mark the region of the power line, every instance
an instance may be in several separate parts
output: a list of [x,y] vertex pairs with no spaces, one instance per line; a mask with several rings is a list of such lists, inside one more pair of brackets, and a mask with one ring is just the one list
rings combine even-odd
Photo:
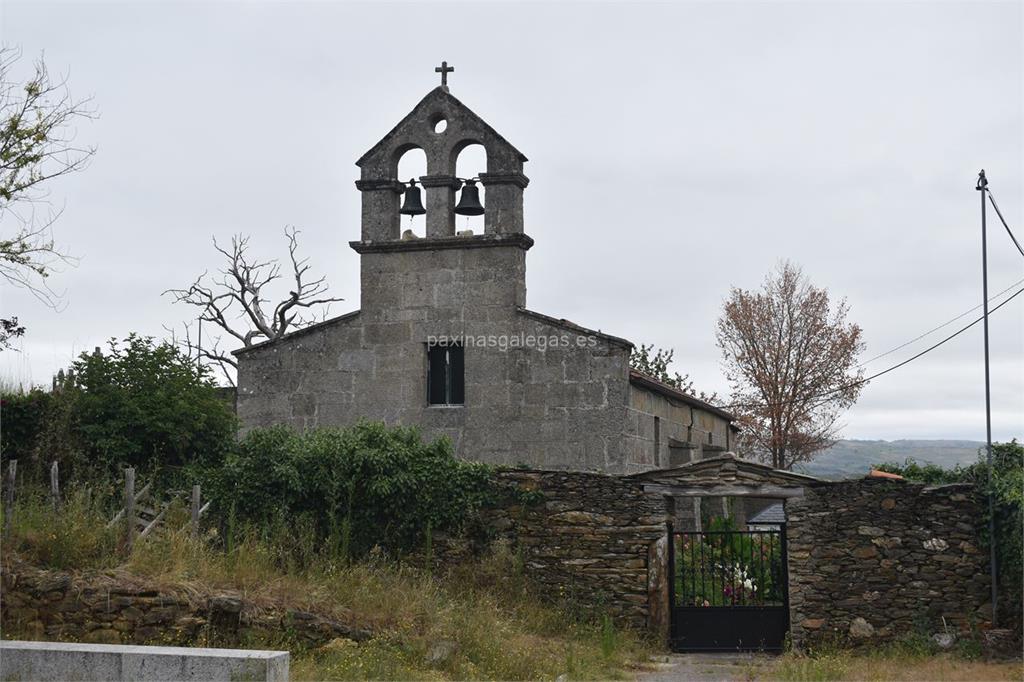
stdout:
[[[829,396],[842,391],[862,385],[904,366],[943,345],[985,319],[984,314],[940,341],[905,360],[868,377],[849,383],[819,394],[800,399],[768,404],[754,403],[740,403],[723,406],[720,409],[751,408],[762,408],[777,407],[799,403],[804,403]],[[1024,293],[1024,288],[1018,290],[1001,303],[990,310],[989,315],[1005,305],[1022,293]]]
[[[967,311],[903,344],[860,363],[858,366],[863,367],[872,362],[899,350],[951,324],[983,306],[984,303],[976,306]],[[1018,250],[1024,256],[1024,250],[1007,224],[986,182],[986,192],[992,205],[1011,239]],[[990,303],[1024,281],[1023,279],[1016,282],[988,299]]]
[[1024,250],[1012,232],[1000,211],[991,192],[991,190],[986,187],[986,191],[990,201],[1004,227],[1021,255],[1024,256]]
[[[875,356],[857,365],[863,367],[878,359],[884,357],[904,348],[968,315],[983,306],[983,304],[980,304],[968,310],[940,325],[892,349]],[[998,298],[1018,285],[1024,283],[1024,279],[1021,279],[991,297],[988,302],[994,301]]]

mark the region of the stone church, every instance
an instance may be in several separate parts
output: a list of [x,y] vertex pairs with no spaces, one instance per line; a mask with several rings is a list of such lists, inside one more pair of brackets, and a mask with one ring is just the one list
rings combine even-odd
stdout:
[[[442,85],[429,92],[396,126],[357,161],[362,202],[360,236],[349,244],[360,256],[360,309],[294,332],[284,338],[238,351],[237,409],[244,428],[286,423],[299,428],[351,424],[363,418],[420,427],[426,437],[449,436],[459,456],[490,463],[538,468],[631,473],[676,466],[729,448],[736,431],[730,414],[629,368],[632,342],[529,309],[526,298],[526,255],[535,242],[525,232],[523,200],[529,181],[523,170],[525,155],[450,93],[442,70]],[[486,151],[486,171],[471,179],[456,178],[456,162],[460,152],[473,143]],[[427,174],[405,184],[397,178],[399,158],[413,148],[425,152]],[[455,230],[455,215],[462,205],[471,213],[483,212],[483,234]],[[425,212],[425,236],[401,235],[402,213]],[[479,183],[484,189],[484,207],[475,201]],[[417,203],[422,186],[426,202]]]

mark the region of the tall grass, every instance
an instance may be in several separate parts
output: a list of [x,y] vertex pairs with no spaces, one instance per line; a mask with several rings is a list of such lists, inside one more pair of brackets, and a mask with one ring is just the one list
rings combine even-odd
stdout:
[[12,537],[3,549],[39,564],[65,569],[104,568],[118,566],[159,586],[188,588],[199,593],[230,589],[259,604],[313,611],[374,632],[372,640],[359,644],[340,640],[320,648],[293,652],[292,677],[296,679],[549,679],[565,673],[575,678],[613,679],[627,676],[626,670],[647,659],[653,647],[638,633],[616,627],[605,614],[543,600],[524,573],[522,556],[499,543],[487,557],[432,573],[373,550],[366,559],[351,561],[338,550],[345,545],[343,529],[338,542],[318,541],[312,524],[278,519],[263,527],[236,527],[227,539],[217,529],[206,529],[199,538],[191,535],[183,505],[170,510],[164,530],[137,543],[129,555],[117,543],[118,530],[105,530],[104,517],[75,495],[56,516],[41,496],[26,496],[17,504]]
[[778,659],[768,675],[753,668],[750,675],[760,678],[796,682],[821,682],[831,680],[919,680],[923,682],[935,680],[1024,680],[1024,668],[1019,660],[1014,662],[997,662],[981,661],[976,643],[969,636],[961,638],[952,651],[942,653],[928,635],[917,632],[909,632],[897,640],[877,645],[872,648],[853,651],[829,645],[807,654],[788,653]]
[[1018,681],[1024,678],[1024,669],[1020,662],[963,660],[947,654],[925,657],[903,656],[890,650],[867,654],[835,653],[816,657],[804,657],[787,654],[768,670],[751,667],[747,672],[748,679],[778,680],[788,682],[821,682],[835,680],[891,682],[898,681],[931,682],[938,680],[949,682],[973,682]]
[[[107,529],[107,513],[87,488],[74,491],[62,503],[59,511],[55,511],[47,494],[40,490],[31,488],[18,491],[18,500],[12,520],[12,536],[4,538],[3,552],[12,552],[37,565],[58,569],[109,568],[118,564],[119,528]],[[0,525],[7,523],[5,518]]]
[[20,368],[13,373],[17,375],[12,375],[11,369],[7,368],[3,373],[0,373],[0,394],[5,395],[21,395],[31,390],[33,386],[29,373],[21,370]]

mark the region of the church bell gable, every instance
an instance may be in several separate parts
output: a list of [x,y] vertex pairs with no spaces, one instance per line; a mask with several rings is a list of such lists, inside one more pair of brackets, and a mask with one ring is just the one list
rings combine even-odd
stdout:
[[361,170],[361,179],[355,183],[362,194],[362,219],[361,238],[364,243],[400,240],[400,197],[406,186],[397,176],[398,163],[403,154],[413,148],[422,149],[427,159],[427,174],[417,179],[426,191],[426,238],[455,237],[455,198],[465,179],[456,178],[456,162],[460,152],[471,144],[481,144],[487,155],[487,171],[479,175],[479,181],[486,189],[486,205],[484,209],[484,235],[523,234],[523,192],[529,181],[523,173],[523,163],[528,159],[484,121],[454,96],[442,85],[429,92],[402,121],[355,163]]

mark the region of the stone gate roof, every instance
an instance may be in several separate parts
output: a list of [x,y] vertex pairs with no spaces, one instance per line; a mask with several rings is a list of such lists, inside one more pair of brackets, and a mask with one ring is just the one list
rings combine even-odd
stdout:
[[654,470],[631,475],[631,478],[646,481],[650,490],[662,490],[667,493],[688,496],[739,496],[773,498],[801,497],[805,487],[823,484],[828,482],[815,477],[783,470],[778,470],[766,465],[738,458],[732,453],[728,453],[667,469]]

